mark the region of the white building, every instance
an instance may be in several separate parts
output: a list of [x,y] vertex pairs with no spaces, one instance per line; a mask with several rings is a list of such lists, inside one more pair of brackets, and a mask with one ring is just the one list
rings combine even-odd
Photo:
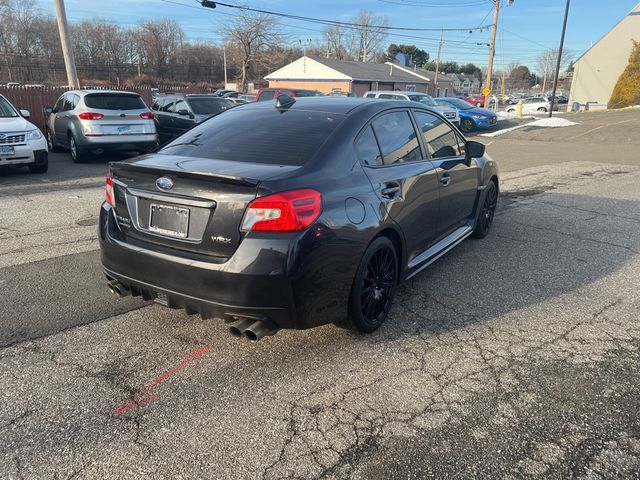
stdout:
[[598,104],[605,108],[608,103],[617,80],[627,66],[633,44],[632,40],[640,41],[640,3],[603,37],[583,54],[574,64],[574,70],[569,103],[578,102],[582,104],[593,102]]

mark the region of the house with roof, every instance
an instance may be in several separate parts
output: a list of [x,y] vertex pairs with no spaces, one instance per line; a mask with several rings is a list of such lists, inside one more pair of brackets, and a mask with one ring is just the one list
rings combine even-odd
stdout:
[[427,75],[420,75],[391,63],[370,63],[304,56],[265,76],[270,88],[296,88],[315,89],[327,94],[336,92],[353,94],[360,97],[370,90],[406,90],[426,93],[432,89],[432,81]]
[[454,77],[453,84],[454,90],[456,94],[463,95],[471,95],[480,93],[481,88],[481,84],[479,79],[474,75],[466,75],[463,73],[451,75]]
[[593,45],[574,62],[574,69],[569,103],[578,102],[582,104],[591,103],[596,103],[605,109],[610,99],[617,80],[627,66],[633,44],[632,40],[640,41],[640,2],[605,35]]
[[441,72],[436,76],[435,71],[430,71],[420,68],[400,65],[390,62],[386,62],[385,65],[392,65],[396,68],[408,74],[427,81],[429,87],[426,92],[435,97],[443,97],[452,96],[455,94],[454,81],[458,78],[452,74],[445,74]]

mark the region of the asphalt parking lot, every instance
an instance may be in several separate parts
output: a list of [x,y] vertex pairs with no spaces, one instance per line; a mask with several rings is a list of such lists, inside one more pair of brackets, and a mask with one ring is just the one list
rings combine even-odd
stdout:
[[332,325],[306,331],[284,331],[255,344],[228,335],[225,324],[135,300],[115,298],[108,292],[100,269],[96,227],[107,158],[75,166],[65,154],[53,154],[47,176],[9,168],[0,172],[0,477],[19,479],[203,478],[238,479],[579,478],[587,480],[640,477],[640,113],[631,110],[567,115],[579,125],[558,129],[526,127],[495,138],[477,136],[502,169],[501,198],[492,233],[485,240],[468,240],[402,287],[387,324],[372,335],[356,335]]

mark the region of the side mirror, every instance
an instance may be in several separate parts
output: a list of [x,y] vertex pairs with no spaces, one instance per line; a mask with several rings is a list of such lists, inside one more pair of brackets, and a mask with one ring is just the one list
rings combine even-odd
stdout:
[[55,113],[54,108],[49,106],[45,107],[43,108],[45,109],[43,109],[45,113],[50,114]]
[[28,119],[30,116],[30,112],[28,110],[22,109],[19,112],[22,117],[26,119]]
[[485,145],[479,142],[473,141],[468,141],[465,147],[466,155],[466,159],[469,164],[472,158],[479,158],[483,156],[485,152]]
[[182,116],[189,116],[189,111],[185,109],[180,109],[182,110],[178,110],[177,113]]

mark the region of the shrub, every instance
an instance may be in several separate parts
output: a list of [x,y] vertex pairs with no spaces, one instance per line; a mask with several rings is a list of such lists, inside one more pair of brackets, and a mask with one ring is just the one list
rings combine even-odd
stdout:
[[608,106],[611,109],[628,107],[629,106],[640,105],[640,42],[632,40],[633,46],[628,65],[620,76],[615,86],[611,97]]

